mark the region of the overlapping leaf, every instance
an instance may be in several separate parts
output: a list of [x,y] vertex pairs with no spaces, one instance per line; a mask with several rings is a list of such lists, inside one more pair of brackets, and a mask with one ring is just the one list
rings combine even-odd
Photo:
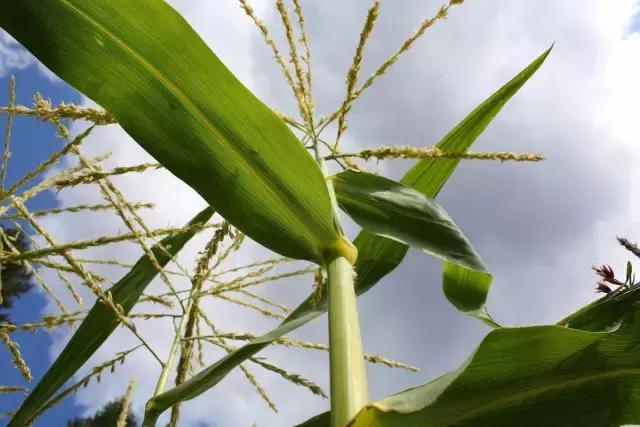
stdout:
[[[493,94],[475,109],[435,146],[443,151],[467,151],[510,99],[543,64],[550,52],[551,48],[544,52],[510,81]],[[375,235],[363,230],[353,242],[360,252],[356,267],[358,271],[357,286],[367,289],[396,268],[404,258],[408,248],[403,244],[384,237]],[[455,304],[466,294],[473,293],[474,303],[457,307],[463,311],[478,315],[490,323],[490,319],[485,315],[483,307],[492,279],[485,275],[472,274],[460,275],[461,271],[445,263],[443,278],[444,294]],[[399,182],[419,191],[428,197],[435,198],[457,166],[460,160],[456,159],[424,159],[414,165]]]
[[558,322],[558,325],[581,330],[597,332],[602,331],[606,331],[617,328],[625,317],[636,308],[640,306],[640,285],[634,285],[634,286],[618,289],[587,305]]
[[0,26],[27,48],[52,71],[112,113],[126,132],[166,168],[193,188],[223,216],[253,239],[273,250],[289,257],[322,262],[325,252],[345,247],[335,227],[326,184],[316,163],[281,119],[240,83],[181,16],[163,0],[34,0],[4,2],[0,16]]
[[464,234],[440,205],[434,200],[414,189],[384,177],[370,173],[347,170],[332,177],[338,203],[345,212],[364,229],[377,235],[383,236],[420,249],[434,256],[469,269],[486,272],[486,267]]
[[[279,337],[284,335],[325,313],[327,309],[326,292],[318,298],[315,294],[309,297],[275,329],[228,354],[189,380],[179,386],[153,398],[149,404],[148,411],[149,417],[154,417],[175,403],[193,398],[214,386],[232,370],[247,359],[257,353]],[[540,67],[550,52],[548,49],[511,80],[488,98],[473,111],[438,143],[437,148],[449,151],[463,151],[467,150],[509,100]],[[408,246],[393,240],[362,231],[353,242],[358,250],[358,258],[355,266],[357,271],[356,290],[358,296],[367,291],[398,266],[405,256]],[[426,159],[417,163],[401,182],[418,190],[429,197],[435,198],[460,161],[454,159],[440,160]],[[479,294],[476,298],[483,302],[486,295],[480,286]]]
[[[111,308],[101,302],[97,301],[56,360],[23,403],[10,422],[9,426],[20,427],[27,424],[42,405],[46,403],[66,381],[74,375],[105,341],[118,326],[120,322]],[[155,278],[158,272],[146,255],[139,259],[130,272],[107,291],[111,293],[114,303],[122,307],[125,314],[129,313],[140,297],[149,283]],[[159,244],[152,247],[152,252],[161,266],[166,265],[194,235],[197,230],[189,229],[178,234],[164,238]],[[212,208],[208,207],[195,216],[188,225],[192,226],[206,223],[214,213]]]
[[419,191],[389,179],[374,174],[347,170],[332,177],[339,206],[365,230],[420,249],[445,261],[444,274],[445,280],[443,285],[448,299],[461,311],[472,314],[481,313],[483,319],[488,316],[483,309],[487,293],[492,279],[481,259],[463,233],[439,204]]
[[[348,426],[352,427],[405,427],[423,426],[456,427],[471,426],[475,427],[512,426],[533,427],[544,426],[553,427],[576,426],[605,427],[640,423],[640,324],[637,312],[618,330],[611,333],[594,333],[553,326],[499,329],[491,332],[483,341],[470,360],[459,369],[424,385],[395,394],[365,407]],[[329,414],[322,414],[301,425],[305,427],[329,426]]]

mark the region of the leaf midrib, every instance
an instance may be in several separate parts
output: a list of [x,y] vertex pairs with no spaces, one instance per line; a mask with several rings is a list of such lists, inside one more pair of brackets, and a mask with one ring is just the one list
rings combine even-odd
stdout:
[[[526,390],[519,393],[509,393],[506,397],[498,398],[493,398],[489,396],[485,396],[483,400],[489,399],[488,403],[480,403],[474,408],[464,411],[460,411],[453,417],[443,419],[449,424],[454,424],[468,419],[474,416],[491,410],[497,407],[504,407],[519,401],[528,399],[564,388],[571,387],[576,387],[587,383],[619,377],[626,376],[636,376],[640,377],[640,368],[623,368],[621,369],[616,369],[605,372],[592,374],[587,376],[581,375],[577,378],[573,378],[560,381],[551,379],[543,383],[532,389]],[[408,416],[412,413],[401,411],[373,403],[370,407],[384,413],[395,413]],[[428,411],[429,407],[427,406],[412,412],[418,412],[424,410]],[[438,400],[432,403],[437,404]]]
[[[181,100],[186,109],[190,110],[203,124],[232,150],[237,154],[237,155],[253,173],[263,181],[268,183],[272,180],[265,175],[261,168],[257,166],[246,157],[243,154],[232,142],[213,125],[201,109],[191,101],[187,95],[174,83],[165,76],[139,53],[86,12],[70,3],[68,0],[61,0],[59,1],[115,42],[128,52],[133,59],[140,63],[149,73],[163,84],[163,86]],[[283,194],[275,190],[269,185],[265,185],[266,189],[274,198],[279,200],[283,206],[288,206],[290,201],[296,198],[285,198]],[[295,222],[308,232],[309,235],[315,236],[314,229],[305,222],[295,216],[287,215],[293,218]]]

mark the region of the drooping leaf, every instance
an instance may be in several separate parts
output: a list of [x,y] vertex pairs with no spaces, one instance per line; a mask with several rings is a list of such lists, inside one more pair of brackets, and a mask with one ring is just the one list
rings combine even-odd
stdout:
[[[637,311],[619,330],[611,333],[594,333],[553,326],[541,326],[521,328],[504,328],[492,331],[482,342],[472,357],[459,369],[421,386],[401,392],[371,404],[361,410],[348,427],[412,427],[416,426],[461,427],[491,427],[498,426],[547,427],[576,426],[605,427],[640,423],[640,324]],[[327,414],[322,414],[300,425],[306,427],[329,426]]]
[[640,306],[640,285],[635,285],[630,287],[617,289],[597,300],[585,306],[558,322],[558,325],[580,330],[596,332],[612,330],[618,327],[624,318]]
[[417,248],[439,258],[470,269],[487,272],[486,267],[464,234],[440,205],[434,200],[412,188],[381,176],[365,172],[347,170],[332,177],[338,203],[341,208],[357,223],[368,231]]
[[125,131],[166,168],[193,188],[224,217],[254,240],[285,256],[321,262],[327,253],[346,249],[335,227],[327,187],[318,166],[291,131],[277,115],[259,100],[233,75],[182,17],[163,0],[34,0],[5,2],[0,13],[0,25],[56,74],[112,113]]
[[[544,52],[517,75],[478,106],[441,140],[435,147],[447,151],[467,151],[510,99],[542,65],[551,51],[552,47]],[[391,272],[401,263],[408,249],[406,245],[364,230],[353,240],[359,252],[356,268],[358,273],[356,286],[368,289],[380,279]],[[416,163],[399,182],[413,188],[431,198],[436,198],[440,191],[459,163],[460,159],[425,159]],[[459,281],[458,270],[445,263],[443,277],[444,293],[450,301],[458,301],[457,295],[464,294],[466,289],[472,290],[475,296],[477,310],[476,315],[488,323],[492,322],[484,312],[483,306],[491,283],[491,277],[476,274],[464,276],[465,282]]]
[[[37,385],[25,400],[10,422],[9,427],[20,427],[27,424],[42,405],[46,403],[65,382],[73,376],[106,340],[119,325],[120,322],[109,306],[97,301],[96,302],[63,350]],[[139,259],[130,271],[109,290],[115,304],[122,306],[125,314],[129,313],[140,297],[149,283],[155,278],[158,272],[146,255]],[[196,230],[192,228],[178,234],[164,238],[160,243],[152,247],[152,252],[161,266],[165,266],[195,234]],[[213,208],[207,207],[193,218],[187,225],[192,226],[206,223],[214,213]]]
[[[327,294],[323,292],[320,296],[312,295],[302,303],[275,329],[228,354],[192,378],[179,386],[153,398],[149,403],[147,413],[149,417],[155,417],[175,403],[193,398],[214,386],[237,366],[266,347],[278,338],[313,320],[327,311]],[[506,103],[540,67],[551,50],[547,50],[510,81],[493,94],[475,109],[437,144],[438,148],[449,151],[454,150],[463,151],[467,150]],[[355,285],[357,294],[361,295],[377,284],[381,278],[393,271],[400,264],[409,247],[393,240],[362,231],[353,242],[359,252],[356,264],[357,277]],[[417,163],[409,172],[402,183],[416,188],[428,197],[435,198],[457,166],[459,161],[455,159],[440,160],[426,159]]]
[[368,173],[347,170],[332,177],[339,205],[349,216],[367,231],[422,250],[445,261],[443,286],[447,297],[461,311],[472,314],[481,313],[485,318],[484,304],[492,279],[481,259],[463,233],[439,204],[419,191],[384,177]]
[[459,310],[464,313],[475,317],[491,327],[498,327],[501,326],[494,321],[487,311],[485,305],[487,297],[493,278],[490,274],[480,270],[470,269],[445,260],[443,267],[443,291],[448,300]]

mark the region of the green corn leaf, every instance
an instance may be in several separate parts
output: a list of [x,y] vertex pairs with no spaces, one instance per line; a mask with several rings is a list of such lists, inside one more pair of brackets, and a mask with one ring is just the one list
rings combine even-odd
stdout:
[[182,17],[163,0],[31,0],[3,2],[0,25],[56,74],[112,113],[125,131],[166,168],[193,188],[223,216],[248,236],[272,250],[289,257],[322,262],[327,253],[346,250],[346,246],[335,227],[327,188],[319,167],[292,132],[276,114],[259,100],[233,75]]
[[365,172],[347,170],[331,177],[336,193],[338,204],[352,219],[366,230],[375,234],[386,237],[417,248],[439,258],[470,269],[487,272],[486,267],[466,237],[442,207],[435,201],[417,190],[381,176]]
[[[20,427],[26,425],[37,412],[41,406],[45,404],[65,382],[73,376],[96,351],[120,324],[112,309],[97,300],[84,320],[53,364],[23,403],[10,422],[9,427]],[[155,278],[158,272],[146,255],[141,257],[129,272],[109,290],[115,304],[122,306],[125,314],[129,313],[140,297],[149,283]],[[197,230],[193,228],[175,235],[164,238],[159,244],[152,247],[152,251],[158,262],[162,266],[166,265],[195,234]],[[214,212],[211,207],[207,207],[193,218],[188,224],[190,226],[203,225],[210,219]]]
[[636,307],[640,306],[640,285],[636,285],[630,287],[617,289],[597,300],[583,307],[574,313],[559,321],[558,325],[580,330],[598,332],[611,330],[617,328],[625,317],[629,315]]
[[[446,151],[466,151],[481,134],[510,99],[542,65],[551,51],[552,47],[544,52],[517,75],[477,107],[435,146]],[[358,273],[356,286],[367,289],[396,268],[404,258],[408,247],[401,243],[363,230],[354,241],[359,253],[356,269]],[[443,272],[443,290],[448,299],[461,311],[474,315],[492,326],[493,322],[485,311],[484,306],[491,282],[491,276],[456,267],[445,261]],[[425,159],[416,163],[399,182],[413,188],[431,198],[436,198],[440,191],[459,163],[460,159]]]
[[471,269],[465,267],[445,260],[443,268],[443,290],[446,297],[457,309],[466,314],[474,317],[482,321],[489,326],[495,328],[501,326],[495,322],[487,311],[485,305],[488,293],[493,280],[492,276],[484,271]]
[[[483,341],[470,359],[460,369],[421,386],[404,391],[368,405],[350,422],[349,427],[408,427],[421,426],[492,427],[497,426],[548,427],[575,426],[605,427],[640,423],[640,324],[637,312],[618,330],[610,333],[594,333],[553,326],[541,326],[521,328],[504,328],[492,331]],[[305,427],[329,426],[327,414],[321,414],[301,425]]]
[[444,288],[448,299],[461,311],[474,314],[481,313],[487,318],[484,304],[492,279],[481,259],[463,233],[439,204],[419,191],[389,179],[369,173],[347,170],[332,177],[339,205],[349,216],[367,231],[420,249],[445,261]]
[[153,425],[161,414],[176,403],[192,399],[213,387],[235,368],[246,360],[260,351],[277,339],[318,317],[328,310],[326,285],[319,297],[311,296],[298,307],[281,323],[279,327],[255,339],[225,356],[183,383],[149,400],[146,409],[144,426]]
[[[444,151],[458,151],[463,152],[469,149],[505,105],[540,67],[551,51],[550,47],[511,80],[494,93],[469,114],[435,146]],[[395,269],[405,256],[408,247],[390,239],[375,235],[363,230],[354,241],[359,253],[358,261],[359,281],[364,283],[365,288],[368,283],[375,283],[381,278]],[[428,197],[436,198],[440,191],[460,162],[460,159],[425,159],[416,163],[399,182],[418,190]]]
[[[148,404],[147,413],[149,417],[155,417],[175,403],[193,398],[214,386],[237,366],[269,345],[274,340],[296,329],[321,315],[327,311],[327,297],[325,292],[319,296],[311,295],[275,329],[228,354],[189,380],[177,387],[155,397]],[[493,94],[475,109],[437,144],[439,149],[463,151],[467,150],[507,102],[539,68],[549,54],[550,48],[536,59],[510,81]],[[377,284],[381,278],[393,271],[400,264],[408,249],[407,245],[362,230],[353,243],[359,251],[355,267],[357,272],[356,293],[361,295]],[[460,161],[453,159],[426,159],[417,163],[401,182],[417,189],[428,197],[435,198]]]

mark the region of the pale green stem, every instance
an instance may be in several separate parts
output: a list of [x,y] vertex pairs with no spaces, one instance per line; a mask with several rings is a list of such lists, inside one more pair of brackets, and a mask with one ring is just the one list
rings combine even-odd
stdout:
[[189,304],[185,313],[181,318],[170,351],[168,358],[164,364],[153,395],[155,396],[163,392],[167,382],[179,348],[180,348],[181,338],[187,323],[188,314],[191,304]]
[[185,331],[189,316],[195,304],[193,296],[195,285],[190,291],[190,297],[186,308],[183,315],[180,320],[167,360],[164,364],[154,392],[154,396],[161,394],[164,390],[170,374],[181,343],[182,337]]
[[327,267],[328,275],[328,301],[330,358],[331,422],[331,427],[344,427],[368,402],[368,396],[367,377],[361,336],[360,331],[353,277],[353,267],[345,257],[339,257],[329,263]]
[[[337,257],[327,264],[330,370],[331,427],[345,427],[352,418],[369,402],[367,374],[360,329],[354,284],[354,270],[350,262],[345,257]],[[311,132],[314,143],[315,157],[326,180],[336,226],[342,232],[338,211],[338,206],[332,182],[328,177],[328,172],[325,161],[320,152],[317,142],[317,135],[312,127]]]
[[[180,347],[181,340],[185,330],[190,311],[193,309],[193,299],[190,299],[183,315],[180,320],[167,360],[164,364],[155,389],[153,396],[157,396],[163,392],[165,388],[174,363]],[[143,427],[155,427],[160,413],[153,412],[152,402],[148,401],[145,409],[145,413],[143,423]]]

